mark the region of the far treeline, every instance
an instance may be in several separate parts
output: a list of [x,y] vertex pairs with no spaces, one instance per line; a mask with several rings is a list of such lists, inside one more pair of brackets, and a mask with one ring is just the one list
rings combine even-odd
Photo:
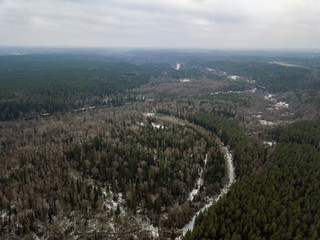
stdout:
[[[200,61],[201,54],[169,54],[169,62],[164,62],[165,57],[158,53],[157,57],[148,52],[141,55],[132,51],[133,57],[118,55],[111,57],[91,55],[53,54],[42,55],[0,56],[0,121],[31,117],[38,114],[64,112],[85,107],[106,105],[118,105],[126,102],[141,101],[143,97],[136,94],[132,89],[148,83],[152,77],[163,76],[170,79],[179,79],[184,78],[197,79],[205,77],[214,81],[228,80],[226,77],[204,71],[204,69],[209,68],[227,72],[228,75],[239,75],[251,79],[256,80],[256,84],[261,86],[270,92],[280,92],[305,89],[315,91],[320,89],[320,83],[309,68],[296,66],[286,66],[273,64],[257,58],[250,57],[236,58],[227,55],[219,58],[215,53],[210,54]],[[249,87],[243,82],[231,83],[225,91],[232,90],[245,90]],[[183,62],[182,67],[178,71],[172,67],[177,62]],[[315,98],[308,101],[315,101]]]
[[312,89],[317,88],[318,90],[320,86],[320,82],[311,77],[311,71],[308,69],[300,67],[290,67],[269,63],[264,62],[246,61],[234,61],[227,60],[223,61],[209,61],[204,64],[208,67],[213,68],[218,70],[227,72],[229,74],[237,75],[247,77],[257,81],[257,83],[265,87],[268,91],[273,92],[283,92],[292,90],[305,89]]
[[320,186],[320,154],[319,150],[320,136],[319,132],[320,122],[301,121],[284,128],[277,128],[272,132],[278,141],[276,147],[260,170],[250,175],[245,175],[233,185],[229,193],[207,211],[196,219],[194,231],[186,235],[184,239],[280,239],[320,239],[320,210],[319,206],[320,198],[319,190]]
[[[126,91],[147,83],[152,75],[156,76],[162,71],[148,63],[142,66],[129,63],[112,60],[105,58],[99,58],[87,56],[59,55],[27,55],[23,56],[0,56],[0,120],[9,120],[32,116],[36,114],[60,112],[67,111],[87,106],[108,104],[118,104],[127,101],[134,101],[138,98],[129,94]],[[102,101],[109,95],[109,102]]]

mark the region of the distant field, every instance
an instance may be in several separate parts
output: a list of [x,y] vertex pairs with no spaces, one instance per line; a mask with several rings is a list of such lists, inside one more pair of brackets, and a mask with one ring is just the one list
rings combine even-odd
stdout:
[[270,62],[270,64],[274,64],[282,66],[291,67],[306,68],[304,66],[293,64],[291,64],[283,62]]

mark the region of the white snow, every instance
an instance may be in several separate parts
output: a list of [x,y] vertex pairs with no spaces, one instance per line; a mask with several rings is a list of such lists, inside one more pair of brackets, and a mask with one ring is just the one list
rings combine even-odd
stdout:
[[272,142],[267,141],[263,141],[263,144],[270,146],[272,146]]
[[263,145],[264,144],[268,146],[272,146],[276,144],[276,142],[274,141],[269,142],[271,141],[263,141]]
[[276,102],[276,99],[275,98],[273,98],[269,100],[272,100],[275,104],[267,109],[270,111],[284,109],[289,108],[289,104],[285,102]]
[[249,92],[254,93],[256,92],[257,88],[253,88],[252,90],[249,90]]
[[105,199],[103,203],[104,206],[108,209],[114,211],[116,211],[119,205],[120,213],[120,215],[124,214],[124,205],[125,201],[123,198],[122,193],[118,193],[117,200],[116,202],[114,199],[114,195],[115,195],[110,189],[108,193],[107,192],[105,187],[101,189],[102,191],[102,193]]
[[159,238],[159,231],[158,227],[156,227],[151,224],[147,225],[146,225],[144,229],[145,229],[145,230],[150,232],[153,238]]
[[260,120],[260,124],[262,125],[271,126],[277,125],[277,123],[272,122],[264,120]]
[[211,95],[226,94],[236,94],[251,93],[255,93],[257,89],[258,88],[253,88],[253,89],[242,91],[230,91],[232,90],[228,91],[224,91],[212,92]]
[[288,108],[289,106],[290,105],[284,102],[279,102],[275,104],[275,108],[277,109],[284,108]]
[[[204,168],[200,168],[199,174],[199,178],[197,180],[194,188],[190,193],[188,199],[188,200],[193,201],[194,197],[195,196],[199,193],[200,189],[204,182],[203,169]],[[207,153],[204,160],[205,166],[206,166],[208,155]]]
[[151,123],[153,127],[153,128],[162,129],[164,129],[164,126],[159,124],[157,124],[153,122]]
[[251,80],[247,79],[247,82],[251,84],[257,83],[256,82],[256,80]]
[[231,80],[238,80],[240,77],[236,75],[231,75],[227,77]]
[[208,159],[208,155],[207,153],[204,160],[205,166],[207,163]]
[[113,233],[114,231],[115,233],[115,227],[113,222],[109,222],[109,226]]
[[132,217],[136,224],[140,228],[142,232],[148,232],[149,234],[149,239],[158,239],[159,237],[159,231],[158,227],[157,227],[153,225],[148,217],[143,217],[140,215],[136,215]]
[[90,233],[91,233],[98,230],[98,228],[99,224],[97,219],[89,219],[88,222],[88,228],[87,232]]
[[270,102],[274,103],[273,104],[272,106],[267,109],[270,111],[282,109],[289,108],[289,104],[285,102],[282,101],[278,102],[277,101],[277,100],[273,94],[269,94],[264,97],[264,98]]
[[266,100],[269,100],[275,96],[273,94],[269,94],[264,97]]
[[3,210],[0,215],[1,221],[3,218],[3,220],[7,217],[8,213],[7,211]]
[[180,79],[179,81],[182,83],[187,83],[191,82],[191,80],[189,79],[184,78],[186,79]]
[[197,180],[195,188],[191,191],[189,196],[188,200],[193,201],[195,195],[196,196],[199,192],[200,188],[203,184],[203,179],[199,177],[199,179]]
[[213,73],[218,75],[221,76],[226,76],[227,74],[227,73],[223,71],[217,70],[210,68],[206,68],[208,71],[213,72]]
[[148,112],[150,113],[144,113],[144,116],[149,117],[154,117],[156,115],[152,112]]

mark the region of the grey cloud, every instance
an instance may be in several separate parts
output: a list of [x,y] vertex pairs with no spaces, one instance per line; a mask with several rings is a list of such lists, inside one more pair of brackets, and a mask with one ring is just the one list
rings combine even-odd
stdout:
[[232,47],[284,47],[320,47],[313,41],[314,37],[320,38],[319,28],[320,18],[320,1],[310,0],[203,0],[106,0],[14,0],[0,1],[0,37],[0,45],[54,45],[79,46],[83,45],[96,46],[131,46],[164,47],[205,47],[209,48]]

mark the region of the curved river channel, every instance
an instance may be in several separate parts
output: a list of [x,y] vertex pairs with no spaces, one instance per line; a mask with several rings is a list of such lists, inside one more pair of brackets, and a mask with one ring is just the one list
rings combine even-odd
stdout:
[[181,230],[183,231],[181,236],[175,239],[181,239],[189,230],[192,231],[194,227],[195,219],[199,214],[211,206],[213,203],[218,201],[222,196],[228,192],[231,185],[235,182],[235,178],[233,160],[232,154],[230,152],[227,146],[224,146],[222,142],[220,140],[220,148],[224,155],[226,161],[227,167],[228,181],[221,190],[220,194],[216,197],[213,199],[203,207],[192,217],[191,221],[186,224]]

